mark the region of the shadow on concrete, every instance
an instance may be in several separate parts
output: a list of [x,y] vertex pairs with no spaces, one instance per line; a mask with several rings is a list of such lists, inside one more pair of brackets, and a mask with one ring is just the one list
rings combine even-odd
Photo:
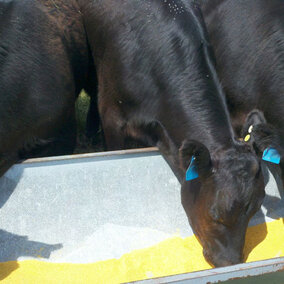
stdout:
[[[22,236],[7,232],[0,227],[0,281],[4,279],[8,276],[20,266],[17,261],[20,257],[24,257],[41,258],[48,259],[53,251],[57,250],[62,248],[62,244],[58,244],[52,245],[34,241],[29,240],[27,236]],[[11,168],[5,175],[0,178],[0,212],[2,207],[3,207],[12,195],[17,185],[21,178],[24,166],[20,165]],[[4,217],[0,213],[0,218]],[[19,206],[21,206],[21,202],[19,202]]]
[[52,245],[34,241],[30,241],[27,236],[21,236],[14,234],[8,232],[0,229],[0,281],[4,279],[8,276],[20,266],[17,262],[18,258],[23,257],[29,257],[41,259],[41,258],[48,259],[53,251],[60,249],[63,246],[60,244],[56,244]]
[[265,240],[266,237],[268,232],[266,223],[264,222],[252,228],[252,227],[247,230],[245,243],[244,250],[244,262],[246,261],[249,255],[255,247],[257,247],[261,242]]
[[23,168],[20,164],[20,166],[14,166],[7,171],[0,179],[0,209],[3,207],[13,193],[17,185],[21,178],[23,170]]
[[[282,218],[284,224],[283,212],[284,204],[283,196],[281,198],[274,196],[269,195],[266,193],[264,201],[261,207],[266,211],[265,216],[262,210],[259,210],[254,217],[257,221],[257,224],[255,224],[253,229],[248,228],[246,235],[246,238],[244,250],[244,261],[246,261],[249,255],[254,248],[263,241],[264,241],[268,233],[267,228],[265,217],[268,217],[276,220]],[[283,194],[283,186],[282,182],[281,173],[279,167],[265,163],[262,168],[264,178],[265,186],[267,186],[269,179],[269,175],[268,168],[275,179],[280,196]]]
[[41,258],[48,259],[53,251],[57,250],[62,248],[62,244],[56,244],[52,245],[40,242],[34,241],[29,240],[27,236],[22,236],[10,233],[6,231],[0,229],[0,242],[1,246],[0,257],[1,262],[13,261],[18,259],[20,257],[24,257]]

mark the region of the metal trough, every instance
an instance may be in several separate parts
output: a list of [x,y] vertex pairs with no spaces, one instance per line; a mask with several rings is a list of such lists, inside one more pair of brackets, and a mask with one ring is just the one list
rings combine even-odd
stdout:
[[[155,148],[143,149],[58,157],[28,160],[11,168],[0,180],[0,262],[40,259],[50,262],[87,263],[99,261],[109,258],[119,258],[127,251],[150,246],[166,237],[178,233],[182,238],[193,234],[189,226],[184,212],[180,204],[179,183],[164,160]],[[228,267],[141,281],[141,283],[215,283],[230,280],[234,283],[251,283],[253,277],[264,283],[284,283],[284,257]],[[249,226],[284,217],[284,207],[279,188],[280,186],[271,173],[266,171],[268,183],[266,187],[267,196],[261,211],[257,213],[251,221]],[[113,237],[122,234],[123,238]]]

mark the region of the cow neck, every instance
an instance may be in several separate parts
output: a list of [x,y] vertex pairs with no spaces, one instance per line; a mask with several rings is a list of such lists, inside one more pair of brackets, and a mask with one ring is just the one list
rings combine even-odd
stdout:
[[160,123],[166,133],[166,137],[168,137],[175,146],[175,147],[180,148],[182,144],[185,140],[194,140],[199,142],[205,145],[208,149],[210,153],[218,152],[219,150],[234,147],[235,142],[232,129],[228,121],[226,123],[227,117],[223,122],[221,117],[220,119],[219,113],[212,113],[206,117],[201,114],[199,115],[195,113],[192,117],[188,117],[185,113],[183,116],[187,118],[186,120],[180,119],[182,117],[181,112],[171,115],[171,120],[161,120]]
[[[167,134],[176,147],[180,147],[185,140],[195,140],[205,145],[210,152],[215,152],[221,149],[226,149],[234,146],[235,142],[234,137],[234,133],[231,124],[229,115],[222,90],[214,73],[210,72],[209,74],[210,78],[207,78],[197,86],[191,85],[191,89],[183,88],[188,91],[185,93],[177,93],[171,96],[175,98],[174,104],[170,99],[163,102],[163,112],[160,112],[159,120]],[[199,86],[207,86],[204,88],[200,88]]]

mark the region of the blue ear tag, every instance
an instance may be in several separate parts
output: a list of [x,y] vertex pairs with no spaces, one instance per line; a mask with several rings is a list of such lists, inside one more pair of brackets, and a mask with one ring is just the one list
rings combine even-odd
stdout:
[[281,159],[280,155],[276,149],[272,148],[266,148],[263,153],[263,155],[262,159],[269,162],[273,163],[278,164],[280,163],[280,159]]
[[186,181],[189,181],[195,179],[199,177],[196,166],[195,161],[195,157],[193,156],[191,160],[190,164],[186,172]]

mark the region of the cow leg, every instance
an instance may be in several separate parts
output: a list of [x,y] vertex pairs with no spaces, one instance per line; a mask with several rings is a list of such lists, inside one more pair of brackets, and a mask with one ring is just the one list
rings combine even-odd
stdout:
[[45,150],[44,156],[51,156],[68,155],[73,154],[76,144],[76,125],[75,114],[74,114],[64,123],[56,136],[52,138],[53,140],[49,148]]
[[125,138],[123,132],[118,129],[108,121],[102,121],[103,130],[104,146],[105,150],[109,151],[118,150],[123,150],[125,147]]
[[123,119],[120,115],[119,112],[109,108],[107,111],[101,112],[101,122],[103,131],[104,145],[105,150],[111,151],[114,150],[123,150],[125,147],[125,138],[126,140],[125,134],[123,130]]
[[43,157],[64,155],[68,155],[73,153],[76,145],[76,126],[75,113],[72,113],[65,123],[59,122],[56,123],[61,124],[60,130],[59,128],[56,133],[48,137],[43,139],[39,139],[39,142],[35,141],[36,145],[32,145],[26,149],[21,150],[19,154],[20,159],[25,159],[37,157]]
[[47,156],[52,155],[68,155],[73,154],[74,150],[76,146],[76,138],[77,134],[76,127],[76,123],[75,112],[73,112],[69,119],[62,126],[54,140],[53,146],[50,151],[52,152],[49,155],[47,152]]

